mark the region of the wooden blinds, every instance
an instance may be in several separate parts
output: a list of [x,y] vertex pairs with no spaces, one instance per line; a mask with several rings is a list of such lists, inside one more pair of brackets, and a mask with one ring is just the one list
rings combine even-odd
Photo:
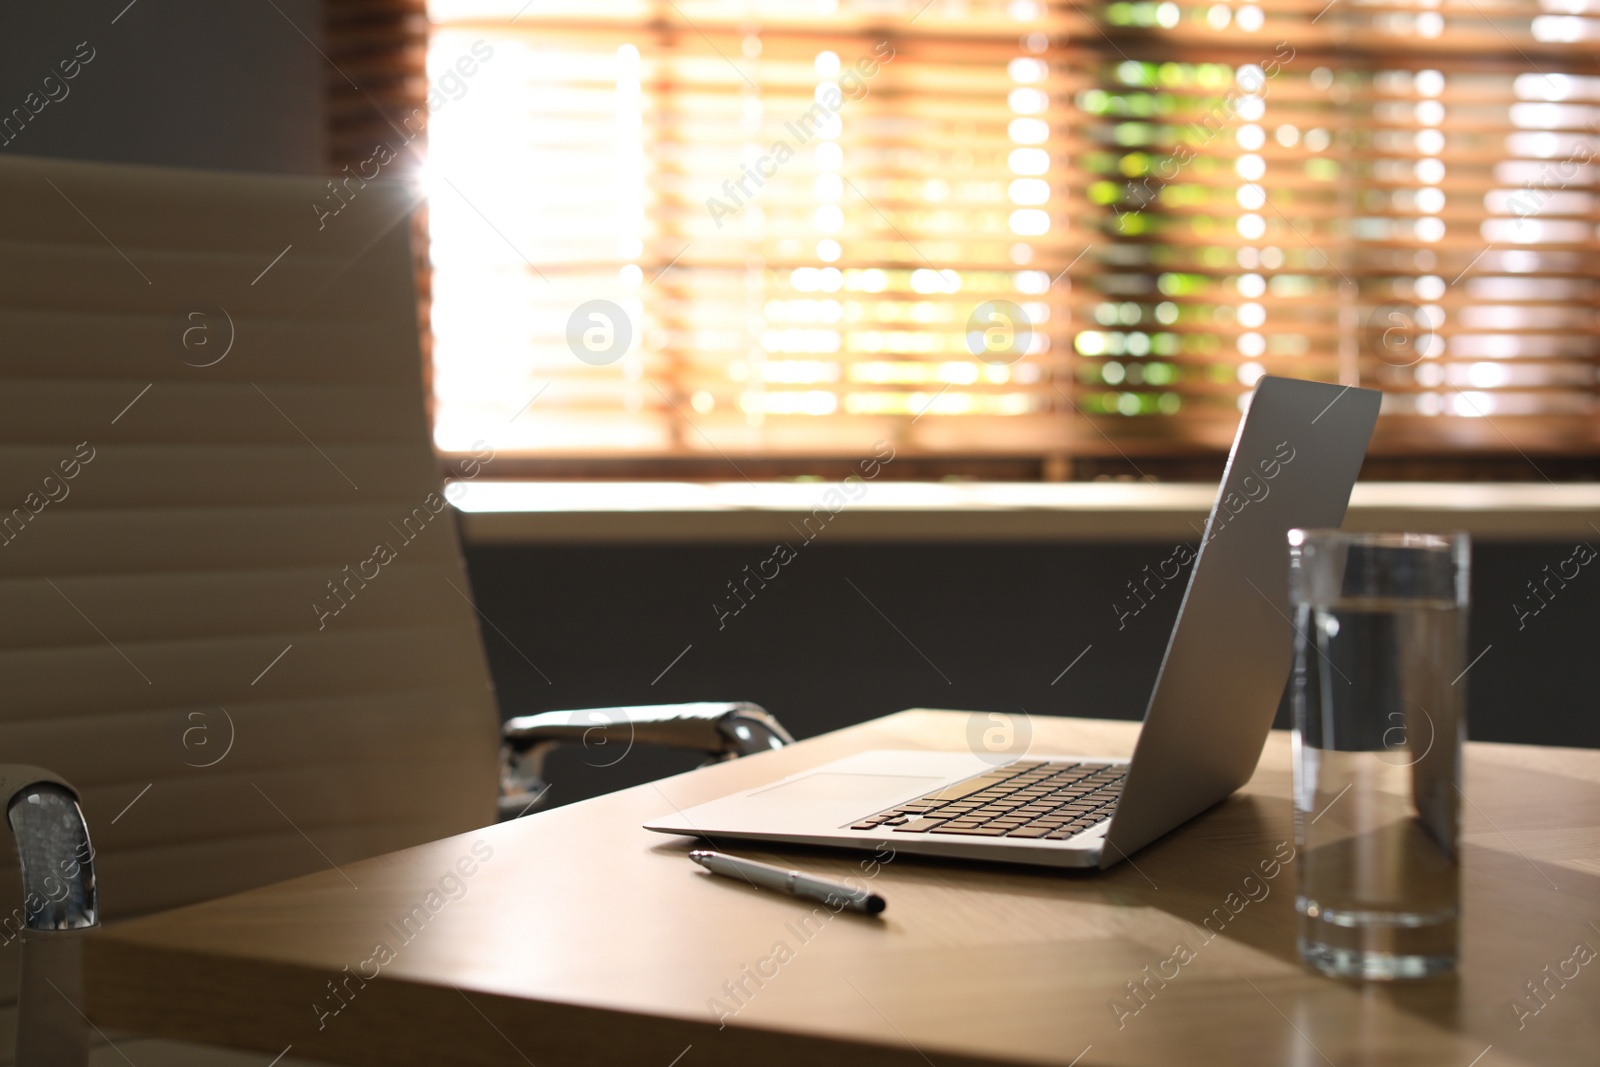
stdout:
[[1085,457],[1213,455],[1229,442],[1242,394],[1264,373],[1375,385],[1388,393],[1375,452],[1421,457],[1600,454],[1595,415],[1600,293],[1600,9],[1595,0],[1432,0],[1234,3],[923,0],[431,0],[429,160],[420,177],[430,202],[436,443],[453,452],[487,439],[502,451],[544,458],[799,459],[867,455],[881,438],[909,457],[1019,457],[1057,466]]

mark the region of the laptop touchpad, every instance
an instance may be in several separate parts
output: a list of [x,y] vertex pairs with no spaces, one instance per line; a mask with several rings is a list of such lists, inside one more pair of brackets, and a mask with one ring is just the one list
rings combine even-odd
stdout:
[[849,812],[845,817],[871,814],[898,801],[906,800],[935,788],[944,782],[944,778],[924,776],[819,772],[785,782],[748,794],[747,799],[768,802],[791,803],[811,807],[821,804],[829,806],[844,805]]

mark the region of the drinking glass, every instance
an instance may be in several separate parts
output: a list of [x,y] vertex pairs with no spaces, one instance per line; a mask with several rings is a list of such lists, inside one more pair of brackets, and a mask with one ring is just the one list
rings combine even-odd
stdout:
[[1457,954],[1459,894],[1457,841],[1462,742],[1465,728],[1463,675],[1468,609],[1469,540],[1465,534],[1357,534],[1323,530],[1293,530],[1289,532],[1291,593],[1296,629],[1293,756],[1295,829],[1298,847],[1298,947],[1303,962],[1328,975],[1380,980],[1422,977],[1454,969]]

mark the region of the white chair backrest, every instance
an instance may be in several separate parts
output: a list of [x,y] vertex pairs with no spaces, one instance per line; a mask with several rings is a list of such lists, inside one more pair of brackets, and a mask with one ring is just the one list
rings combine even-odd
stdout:
[[487,824],[495,818],[497,717],[451,510],[443,499],[423,401],[409,228],[410,190],[396,185],[249,176],[0,157],[0,604],[0,762],[39,764],[61,774],[81,792],[96,852],[103,917],[110,919],[194,902]]

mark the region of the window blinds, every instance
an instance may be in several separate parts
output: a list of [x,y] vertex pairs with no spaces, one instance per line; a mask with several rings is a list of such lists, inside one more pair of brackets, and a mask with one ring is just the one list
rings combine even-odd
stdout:
[[706,470],[867,455],[879,439],[928,461],[1014,457],[1058,476],[1084,461],[1215,455],[1227,447],[1244,393],[1264,373],[1364,384],[1387,392],[1375,454],[1408,457],[1594,455],[1599,286],[1600,6],[1593,0],[1435,0],[1407,3],[898,2],[431,0],[426,163],[416,177],[428,196],[436,443],[452,452],[489,439],[501,452],[560,463],[704,461]]

